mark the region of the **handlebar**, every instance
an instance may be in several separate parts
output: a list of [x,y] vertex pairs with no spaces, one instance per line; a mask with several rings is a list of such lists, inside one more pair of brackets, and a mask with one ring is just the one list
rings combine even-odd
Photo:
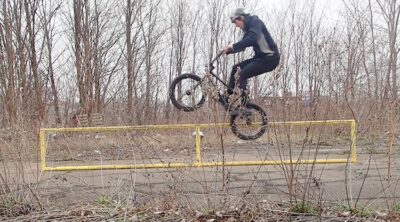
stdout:
[[212,70],[216,67],[213,66],[213,63],[225,52],[222,50],[215,56],[217,57],[213,58],[209,65],[209,69]]
[[215,59],[214,57],[210,63],[211,64],[212,64],[225,52],[222,50],[216,55]]

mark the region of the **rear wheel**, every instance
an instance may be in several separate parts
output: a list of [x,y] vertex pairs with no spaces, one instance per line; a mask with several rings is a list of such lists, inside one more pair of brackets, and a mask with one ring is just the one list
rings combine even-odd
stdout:
[[194,74],[183,74],[175,78],[172,83],[169,90],[169,94],[171,101],[175,107],[186,112],[190,112],[195,110],[199,108],[203,105],[205,101],[205,97],[201,88],[201,78]]
[[232,115],[230,125],[231,123],[231,129],[234,134],[239,138],[243,140],[254,140],[260,138],[266,131],[268,122],[265,111],[259,106],[255,104],[251,103],[247,103],[245,109],[239,111],[237,115]]

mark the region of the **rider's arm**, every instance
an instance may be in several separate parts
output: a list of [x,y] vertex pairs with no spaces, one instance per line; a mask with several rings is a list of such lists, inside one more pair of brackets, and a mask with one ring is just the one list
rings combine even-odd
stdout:
[[234,44],[233,45],[233,51],[234,53],[242,51],[246,48],[250,46],[253,46],[257,44],[257,41],[260,36],[262,28],[262,25],[261,20],[257,20],[259,19],[255,20],[250,24],[249,30],[246,33],[246,34],[242,40]]

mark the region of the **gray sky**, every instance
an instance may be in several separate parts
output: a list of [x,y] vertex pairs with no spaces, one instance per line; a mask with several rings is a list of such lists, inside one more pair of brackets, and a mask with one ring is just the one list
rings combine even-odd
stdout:
[[[338,19],[340,19],[340,11],[344,9],[342,0],[314,0],[316,5],[315,6],[315,14],[319,16],[322,13],[324,13],[324,22],[328,23],[333,24],[337,23]],[[278,11],[283,11],[289,7],[292,3],[292,2],[296,2],[295,3],[299,9],[303,8],[306,2],[310,2],[310,0],[261,0],[259,4],[262,4],[264,8],[270,8],[275,9]],[[263,12],[258,11],[255,13],[259,14]]]

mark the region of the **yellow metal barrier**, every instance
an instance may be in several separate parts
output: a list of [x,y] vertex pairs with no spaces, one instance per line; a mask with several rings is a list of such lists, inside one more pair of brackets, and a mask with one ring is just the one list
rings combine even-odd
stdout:
[[[356,122],[353,120],[328,120],[324,121],[305,121],[283,122],[274,122],[269,124],[273,127],[280,125],[290,125],[297,126],[301,125],[305,126],[312,125],[333,125],[350,124],[351,150],[350,154],[351,156],[350,161],[347,159],[325,159],[321,160],[317,159],[311,160],[290,160],[268,161],[245,161],[223,162],[202,162],[201,153],[201,142],[200,129],[202,128],[219,127],[229,127],[229,124],[225,123],[213,124],[191,124],[169,125],[127,126],[103,127],[66,128],[45,128],[40,130],[39,139],[41,158],[41,171],[60,171],[83,170],[116,169],[134,169],[157,168],[171,168],[196,167],[236,166],[267,165],[294,164],[323,164],[346,163],[350,162],[354,164],[357,160],[356,147]],[[55,132],[95,132],[118,131],[147,130],[153,130],[155,129],[195,129],[196,135],[196,144],[195,148],[196,154],[196,162],[192,163],[166,163],[148,164],[102,165],[80,166],[67,166],[49,167],[46,163],[46,155],[47,149],[45,140],[48,133]]]

